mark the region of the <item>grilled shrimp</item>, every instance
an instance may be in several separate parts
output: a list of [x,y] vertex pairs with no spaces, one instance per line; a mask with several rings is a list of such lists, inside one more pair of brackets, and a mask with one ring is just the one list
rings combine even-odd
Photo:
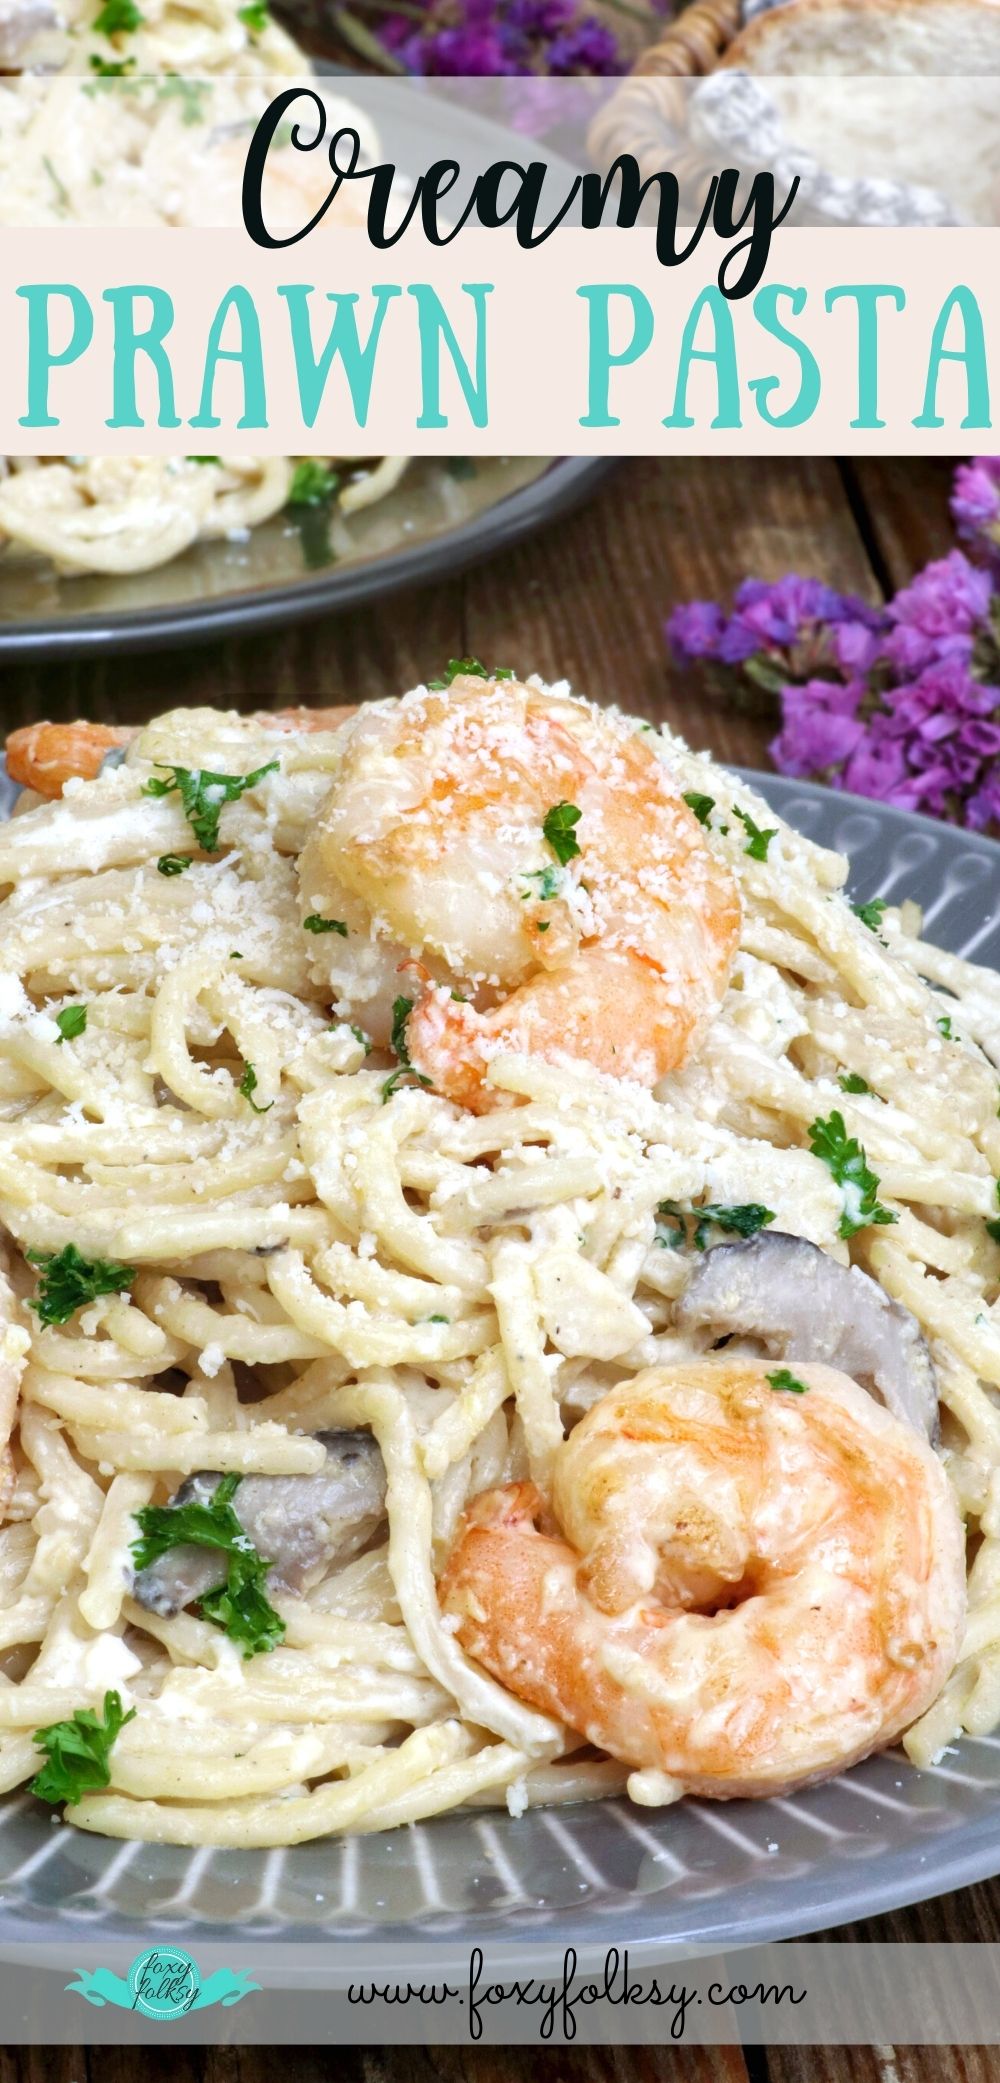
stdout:
[[503,1051],[588,1061],[604,1072],[650,1085],[684,1060],[723,996],[741,925],[738,893],[726,868],[713,855],[666,767],[634,725],[581,699],[510,680],[459,675],[445,691],[420,690],[361,712],[344,737],[343,761],[302,871],[310,900],[349,927],[347,944],[333,952],[339,1011],[360,1019],[376,1041],[386,1042],[384,980],[371,980],[378,952],[421,987],[405,1027],[411,1064],[448,1097],[479,1112],[494,1102],[484,1083],[491,1057]]
[[563,1720],[592,1743],[635,1767],[665,1773],[676,1790],[721,1798],[774,1795],[829,1776],[891,1742],[929,1707],[958,1657],[965,1612],[964,1532],[944,1469],[928,1446],[845,1375],[820,1364],[797,1368],[798,1393],[774,1385],[757,1360],[720,1358],[649,1370],[596,1403],[558,1451],[550,1514],[535,1487],[524,1482],[480,1496],[466,1517],[439,1588],[464,1648],[519,1697]]
[[[41,721],[11,732],[6,741],[7,768],[12,780],[46,798],[59,797],[66,781],[75,777],[94,780],[109,752],[128,745],[139,733],[141,726],[116,727],[88,721],[60,724]],[[255,712],[252,720],[266,729],[282,733],[328,731],[335,730],[356,712],[352,707],[312,708],[291,707],[272,712]]]

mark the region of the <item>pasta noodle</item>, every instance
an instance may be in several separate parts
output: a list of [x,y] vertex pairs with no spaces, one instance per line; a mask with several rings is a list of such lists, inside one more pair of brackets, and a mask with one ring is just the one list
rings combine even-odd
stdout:
[[[489,1077],[510,1105],[475,1115],[412,1083],[384,1095],[388,1066],[331,1008],[295,867],[338,766],[336,733],[282,735],[276,768],[222,809],[219,851],[167,876],[157,863],[192,846],[180,798],[143,793],[159,759],[245,775],[273,758],[276,741],[257,721],[181,710],[146,727],[120,764],[26,809],[0,832],[0,1217],[9,1239],[0,1388],[7,1521],[0,1532],[0,1787],[23,1783],[39,1766],[33,1734],[117,1691],[133,1715],[110,1751],[111,1784],[67,1809],[80,1828],[185,1845],[276,1846],[335,1831],[372,1831],[465,1805],[585,1800],[623,1791],[629,1772],[520,1700],[467,1656],[439,1609],[435,1585],[466,1502],[485,1488],[530,1475],[543,1486],[564,1431],[614,1383],[700,1348],[674,1319],[689,1261],[658,1222],[659,1205],[766,1201],[778,1226],[844,1260],[842,1190],[808,1146],[808,1124],[835,1105],[863,1144],[897,1224],[855,1234],[849,1254],[914,1314],[930,1341],[941,1389],[945,1461],[970,1530],[969,1621],[962,1658],[932,1709],[904,1739],[911,1758],[926,1765],[960,1733],[1000,1721],[1000,1259],[985,1223],[997,1213],[1000,978],[922,943],[914,907],[887,908],[873,931],[844,900],[848,862],[795,834],[744,785],[664,731],[653,738],[686,789],[711,795],[721,812],[708,836],[740,883],[746,923],[729,990],[694,1059],[651,1092],[575,1064],[498,1054]],[[388,1482],[384,1508],[361,1548],[314,1566],[299,1592],[274,1591],[283,1639],[249,1657],[204,1613],[149,1611],[133,1587],[134,1516],[200,1471],[306,1477],[324,1466],[323,1435],[376,1437]],[[123,1281],[58,1324],[40,1320],[38,1252],[115,1260]],[[765,861],[748,856],[733,805],[774,830]],[[58,1016],[83,1004],[86,1024],[68,1039]],[[635,1798],[657,1798],[649,1774],[632,1779]]]

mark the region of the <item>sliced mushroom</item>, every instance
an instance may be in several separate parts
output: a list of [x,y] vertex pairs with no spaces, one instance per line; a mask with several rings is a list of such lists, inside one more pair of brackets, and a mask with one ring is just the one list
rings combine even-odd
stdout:
[[716,1339],[735,1334],[759,1339],[768,1355],[794,1362],[821,1362],[836,1367],[876,1395],[892,1413],[933,1442],[938,1434],[938,1390],[931,1354],[915,1316],[890,1298],[876,1281],[856,1267],[846,1267],[809,1241],[785,1233],[770,1231],[746,1242],[718,1245],[705,1254],[677,1305],[676,1321],[683,1330],[708,1329]]
[[[241,1525],[260,1555],[270,1561],[269,1587],[298,1590],[317,1565],[347,1558],[362,1547],[384,1517],[386,1475],[379,1445],[367,1430],[345,1430],[318,1435],[327,1448],[327,1465],[315,1475],[245,1477],[240,1483],[232,1505]],[[135,1576],[134,1595],[146,1609],[169,1618],[226,1580],[227,1562],[224,1552],[187,1543],[169,1551]],[[191,1477],[177,1490],[171,1504],[209,1503],[222,1477],[206,1470]]]

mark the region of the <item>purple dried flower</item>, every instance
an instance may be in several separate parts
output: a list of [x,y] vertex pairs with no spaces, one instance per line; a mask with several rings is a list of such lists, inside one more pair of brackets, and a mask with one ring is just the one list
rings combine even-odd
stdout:
[[726,619],[721,608],[715,602],[695,601],[677,607],[664,625],[665,633],[679,664],[690,664],[696,660],[717,657],[720,640],[726,625]]
[[951,510],[960,538],[967,541],[990,561],[1000,560],[1000,457],[978,457],[956,468],[951,499]]
[[[666,625],[676,656],[683,665],[729,666],[756,687],[774,691],[780,704],[781,726],[769,750],[779,770],[796,777],[817,776],[833,786],[983,828],[1000,820],[1000,604],[993,595],[991,576],[958,551],[928,565],[884,610],[840,595],[815,580],[790,575],[772,584],[750,579],[738,588],[730,617],[715,602],[698,602],[676,610]],[[995,478],[1000,509],[1000,465]]]
[[957,549],[944,558],[931,563],[897,594],[888,611],[894,627],[886,642],[885,654],[900,671],[918,672],[939,659],[952,654],[969,657],[975,637],[988,612],[992,592],[989,573],[975,566]]
[[524,76],[611,75],[623,70],[619,49],[612,31],[585,8],[582,0],[428,0],[424,21],[415,25],[411,17],[397,15],[389,8],[378,32],[385,46],[412,74],[440,76]]

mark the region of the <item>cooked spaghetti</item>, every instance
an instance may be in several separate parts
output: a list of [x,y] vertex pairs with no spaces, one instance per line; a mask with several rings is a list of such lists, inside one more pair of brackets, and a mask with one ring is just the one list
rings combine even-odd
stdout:
[[[8,1443],[0,1554],[0,1786],[32,1780],[50,1731],[115,1694],[125,1720],[68,1819],[109,1836],[217,1846],[281,1846],[331,1832],[370,1831],[474,1803],[538,1804],[629,1792],[646,1803],[674,1797],[674,1782],[612,1758],[524,1699],[465,1650],[437,1588],[471,1501],[530,1476],[543,1497],[565,1433],[639,1375],[701,1359],[712,1332],[693,1327],[683,1297],[746,1208],[839,1272],[852,1262],[916,1319],[933,1356],[946,1469],[970,1533],[968,1632],[954,1671],[904,1742],[925,1765],[965,1728],[982,1733],[1000,1720],[1000,1247],[998,1241],[1000,978],[922,943],[914,907],[853,909],[843,893],[849,863],[790,830],[748,787],[664,731],[640,730],[698,815],[714,863],[738,887],[743,923],[727,989],[687,1060],[649,1089],[575,1059],[493,1050],[484,1071],[488,1102],[472,1112],[419,1080],[397,1021],[394,1053],[372,1043],[330,982],[349,929],[317,911],[312,840],[359,726],[309,732],[207,711],[179,711],[152,722],[94,779],[69,778],[58,800],[27,794],[0,845],[0,1216],[10,1241],[0,1411]],[[244,1483],[330,1475],[380,1478],[339,1547],[313,1550],[288,1589],[264,1578],[255,1640],[232,1585],[178,1606],[149,1583],[167,1508],[237,1514]],[[810,1129],[837,1116],[868,1168],[838,1174]],[[225,1493],[198,1490],[204,1470],[231,1480]]]

